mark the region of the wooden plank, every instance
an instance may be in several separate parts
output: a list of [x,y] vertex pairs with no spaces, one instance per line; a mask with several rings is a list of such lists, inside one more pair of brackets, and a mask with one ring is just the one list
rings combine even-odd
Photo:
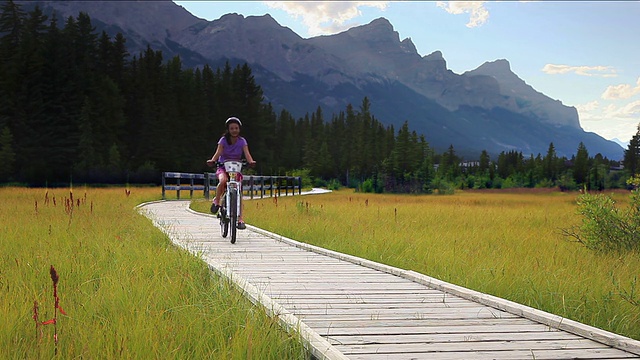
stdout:
[[587,354],[584,350],[574,349],[567,350],[565,349],[543,350],[483,351],[443,352],[409,352],[399,353],[351,354],[347,353],[348,358],[352,360],[485,360],[489,359],[498,360],[565,360],[569,359],[578,360],[598,360],[623,359],[636,358],[631,354],[621,354],[619,350],[608,348],[590,350]]
[[583,337],[560,331],[545,331],[541,332],[519,332],[515,333],[507,332],[503,333],[493,332],[481,333],[477,332],[472,334],[449,333],[427,334],[422,333],[414,334],[386,335],[333,335],[326,338],[334,345],[344,345],[355,344],[359,345],[370,344],[384,344],[389,343],[393,344],[426,343],[433,343],[454,342],[458,343],[480,341],[503,341],[533,339],[538,340],[561,340],[584,339]]
[[[498,319],[484,318],[477,319],[463,318],[444,319],[439,317],[435,318],[422,318],[418,319],[410,316],[405,317],[369,318],[348,318],[340,316],[333,317],[323,316],[300,316],[306,324],[319,328],[358,328],[369,327],[373,328],[380,327],[412,327],[416,326],[433,327],[445,327],[450,328],[458,326],[494,326],[517,325],[531,325],[533,324],[540,325],[527,319],[516,317]],[[537,327],[535,331],[540,330]]]
[[[328,326],[323,328],[317,327],[313,327],[314,330],[323,336],[327,337],[357,335],[362,336],[378,336],[382,335],[391,336],[402,336],[410,334],[466,334],[470,336],[479,333],[501,333],[512,334],[529,332],[534,333],[545,331],[561,331],[556,329],[550,329],[543,325],[539,324],[515,324],[501,325],[500,327],[479,325],[440,327],[428,327],[415,324],[414,326],[396,327],[376,327],[344,328]],[[300,317],[305,324],[307,324],[304,317]],[[609,346],[600,346],[604,348]]]
[[575,350],[596,349],[601,348],[600,344],[588,339],[581,338],[581,339],[547,340],[543,341],[537,340],[476,341],[454,342],[447,342],[396,344],[392,346],[384,346],[384,344],[342,345],[336,345],[336,348],[347,355],[354,354],[374,354],[382,352],[389,354],[415,353],[444,352],[467,352],[500,351],[527,350],[534,352],[541,350]]
[[[485,310],[478,311],[476,308],[464,309],[433,309],[411,308],[393,308],[389,309],[383,308],[358,309],[354,308],[343,308],[335,309],[330,307],[322,308],[321,307],[308,309],[287,304],[288,308],[298,316],[302,318],[307,318],[313,315],[319,315],[329,317],[336,317],[338,316],[350,319],[359,319],[359,317],[365,317],[374,320],[380,319],[386,316],[399,317],[408,317],[416,320],[441,318],[442,319],[482,319],[505,318],[515,318],[514,314],[496,314],[491,311]],[[534,322],[533,324],[539,325],[543,328],[549,328],[549,326]]]
[[436,295],[431,297],[421,296],[392,297],[374,296],[368,295],[362,296],[344,295],[346,296],[327,295],[323,296],[307,296],[303,297],[283,296],[273,296],[271,297],[284,303],[301,304],[317,303],[320,302],[331,305],[332,304],[405,304],[438,305],[447,306],[451,305],[456,306],[468,306],[473,303],[463,299],[448,299],[445,301],[440,297]]

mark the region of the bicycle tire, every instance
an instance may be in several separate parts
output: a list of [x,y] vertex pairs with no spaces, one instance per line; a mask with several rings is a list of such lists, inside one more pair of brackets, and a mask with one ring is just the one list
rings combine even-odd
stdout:
[[228,234],[229,226],[229,221],[227,221],[226,216],[226,212],[224,208],[219,209],[219,215],[218,215],[220,223],[221,237],[226,238]]
[[227,195],[225,191],[221,199],[220,206],[218,214],[218,217],[220,221],[220,225],[221,237],[226,238],[228,234],[229,225],[228,216],[227,218],[226,197]]
[[228,225],[230,225],[231,238],[230,240],[233,245],[236,241],[237,229],[238,207],[237,205],[238,203],[238,196],[237,192],[233,191],[230,194],[228,208],[229,221]]

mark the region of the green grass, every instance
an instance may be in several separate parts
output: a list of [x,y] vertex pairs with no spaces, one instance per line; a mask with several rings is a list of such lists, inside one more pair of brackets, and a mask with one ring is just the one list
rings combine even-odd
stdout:
[[[213,275],[203,261],[172,245],[165,235],[134,209],[137,204],[160,198],[160,188],[132,188],[128,197],[123,188],[100,189],[73,188],[74,207],[65,206],[71,195],[70,189],[42,189],[0,188],[0,235],[0,359],[30,359],[53,358],[55,349],[54,332],[57,328],[57,356],[64,359],[130,359],[301,359],[309,357],[297,335],[287,333],[258,306],[253,305],[227,281]],[[68,315],[58,314],[56,328],[52,325],[36,326],[33,316],[34,300],[39,306],[39,321],[52,319],[54,311],[53,288],[49,269],[53,264],[59,276],[58,288],[59,304]]]
[[[635,283],[640,271],[640,254],[612,255],[598,254],[564,236],[561,231],[581,222],[576,205],[577,193],[546,192],[536,193],[478,192],[459,192],[450,196],[426,195],[422,196],[365,194],[342,190],[331,194],[296,197],[256,200],[245,202],[245,219],[248,223],[296,240],[398,267],[413,270],[445,281],[497,296],[640,340],[640,296],[636,294]],[[626,193],[613,195],[618,202],[625,204],[630,196]],[[207,204],[195,202],[194,206],[204,211]]]

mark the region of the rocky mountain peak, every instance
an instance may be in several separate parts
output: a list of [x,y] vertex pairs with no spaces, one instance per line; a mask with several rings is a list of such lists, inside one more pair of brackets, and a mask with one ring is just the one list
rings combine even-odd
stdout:
[[[351,43],[355,42],[359,43],[363,47],[377,51],[389,52],[390,51],[396,51],[402,48],[402,44],[400,41],[399,33],[396,31],[388,20],[384,18],[379,18],[372,21],[368,24],[352,28],[342,33],[348,37]],[[405,45],[411,42],[411,47],[415,48],[410,40]]]
[[246,17],[240,14],[233,13],[223,15],[220,19],[212,21],[212,23],[218,22],[224,24],[235,26],[246,29],[260,29],[279,28],[283,27],[275,21],[271,15],[267,14],[259,16],[248,16]]
[[441,51],[437,50],[423,57],[424,61],[430,64],[430,66],[439,68],[439,70],[444,71],[448,70],[447,69],[446,61]]
[[472,77],[477,76],[489,76],[495,79],[499,85],[499,91],[503,96],[513,98],[515,107],[509,109],[521,113],[531,113],[536,115],[540,120],[557,125],[569,126],[580,129],[579,119],[577,111],[574,107],[570,107],[563,105],[560,101],[552,99],[536,90],[512,72],[509,62],[504,59],[500,59],[490,62],[486,62],[474,70],[466,72],[463,75]]
[[489,73],[496,73],[501,74],[499,73],[505,74],[512,73],[510,64],[508,60],[504,59],[496,59],[498,60],[483,63],[481,66],[476,69],[477,70]]
[[401,48],[406,51],[404,52],[411,53],[417,53],[417,50],[414,44],[411,39],[412,38],[405,38],[401,43]]
[[373,20],[370,23],[352,28],[346,31],[355,37],[375,38],[380,36],[387,37],[395,35],[399,42],[399,37],[398,33],[394,31],[393,25],[385,18],[381,17]]

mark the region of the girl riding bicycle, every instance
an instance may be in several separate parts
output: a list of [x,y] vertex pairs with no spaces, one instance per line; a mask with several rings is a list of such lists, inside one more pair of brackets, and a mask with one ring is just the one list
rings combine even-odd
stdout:
[[[240,161],[243,154],[251,167],[256,163],[251,156],[246,139],[239,136],[242,124],[240,120],[236,117],[231,117],[226,120],[226,133],[219,139],[216,151],[212,158],[207,161],[207,165],[214,166],[218,161],[222,163],[227,160],[233,160]],[[220,183],[216,188],[216,194],[211,207],[211,212],[216,214],[220,208],[220,199],[225,190],[229,177],[225,170],[224,166],[217,168],[216,175]],[[238,219],[238,229],[245,229],[246,227],[241,213]],[[238,181],[242,182],[242,176]]]

